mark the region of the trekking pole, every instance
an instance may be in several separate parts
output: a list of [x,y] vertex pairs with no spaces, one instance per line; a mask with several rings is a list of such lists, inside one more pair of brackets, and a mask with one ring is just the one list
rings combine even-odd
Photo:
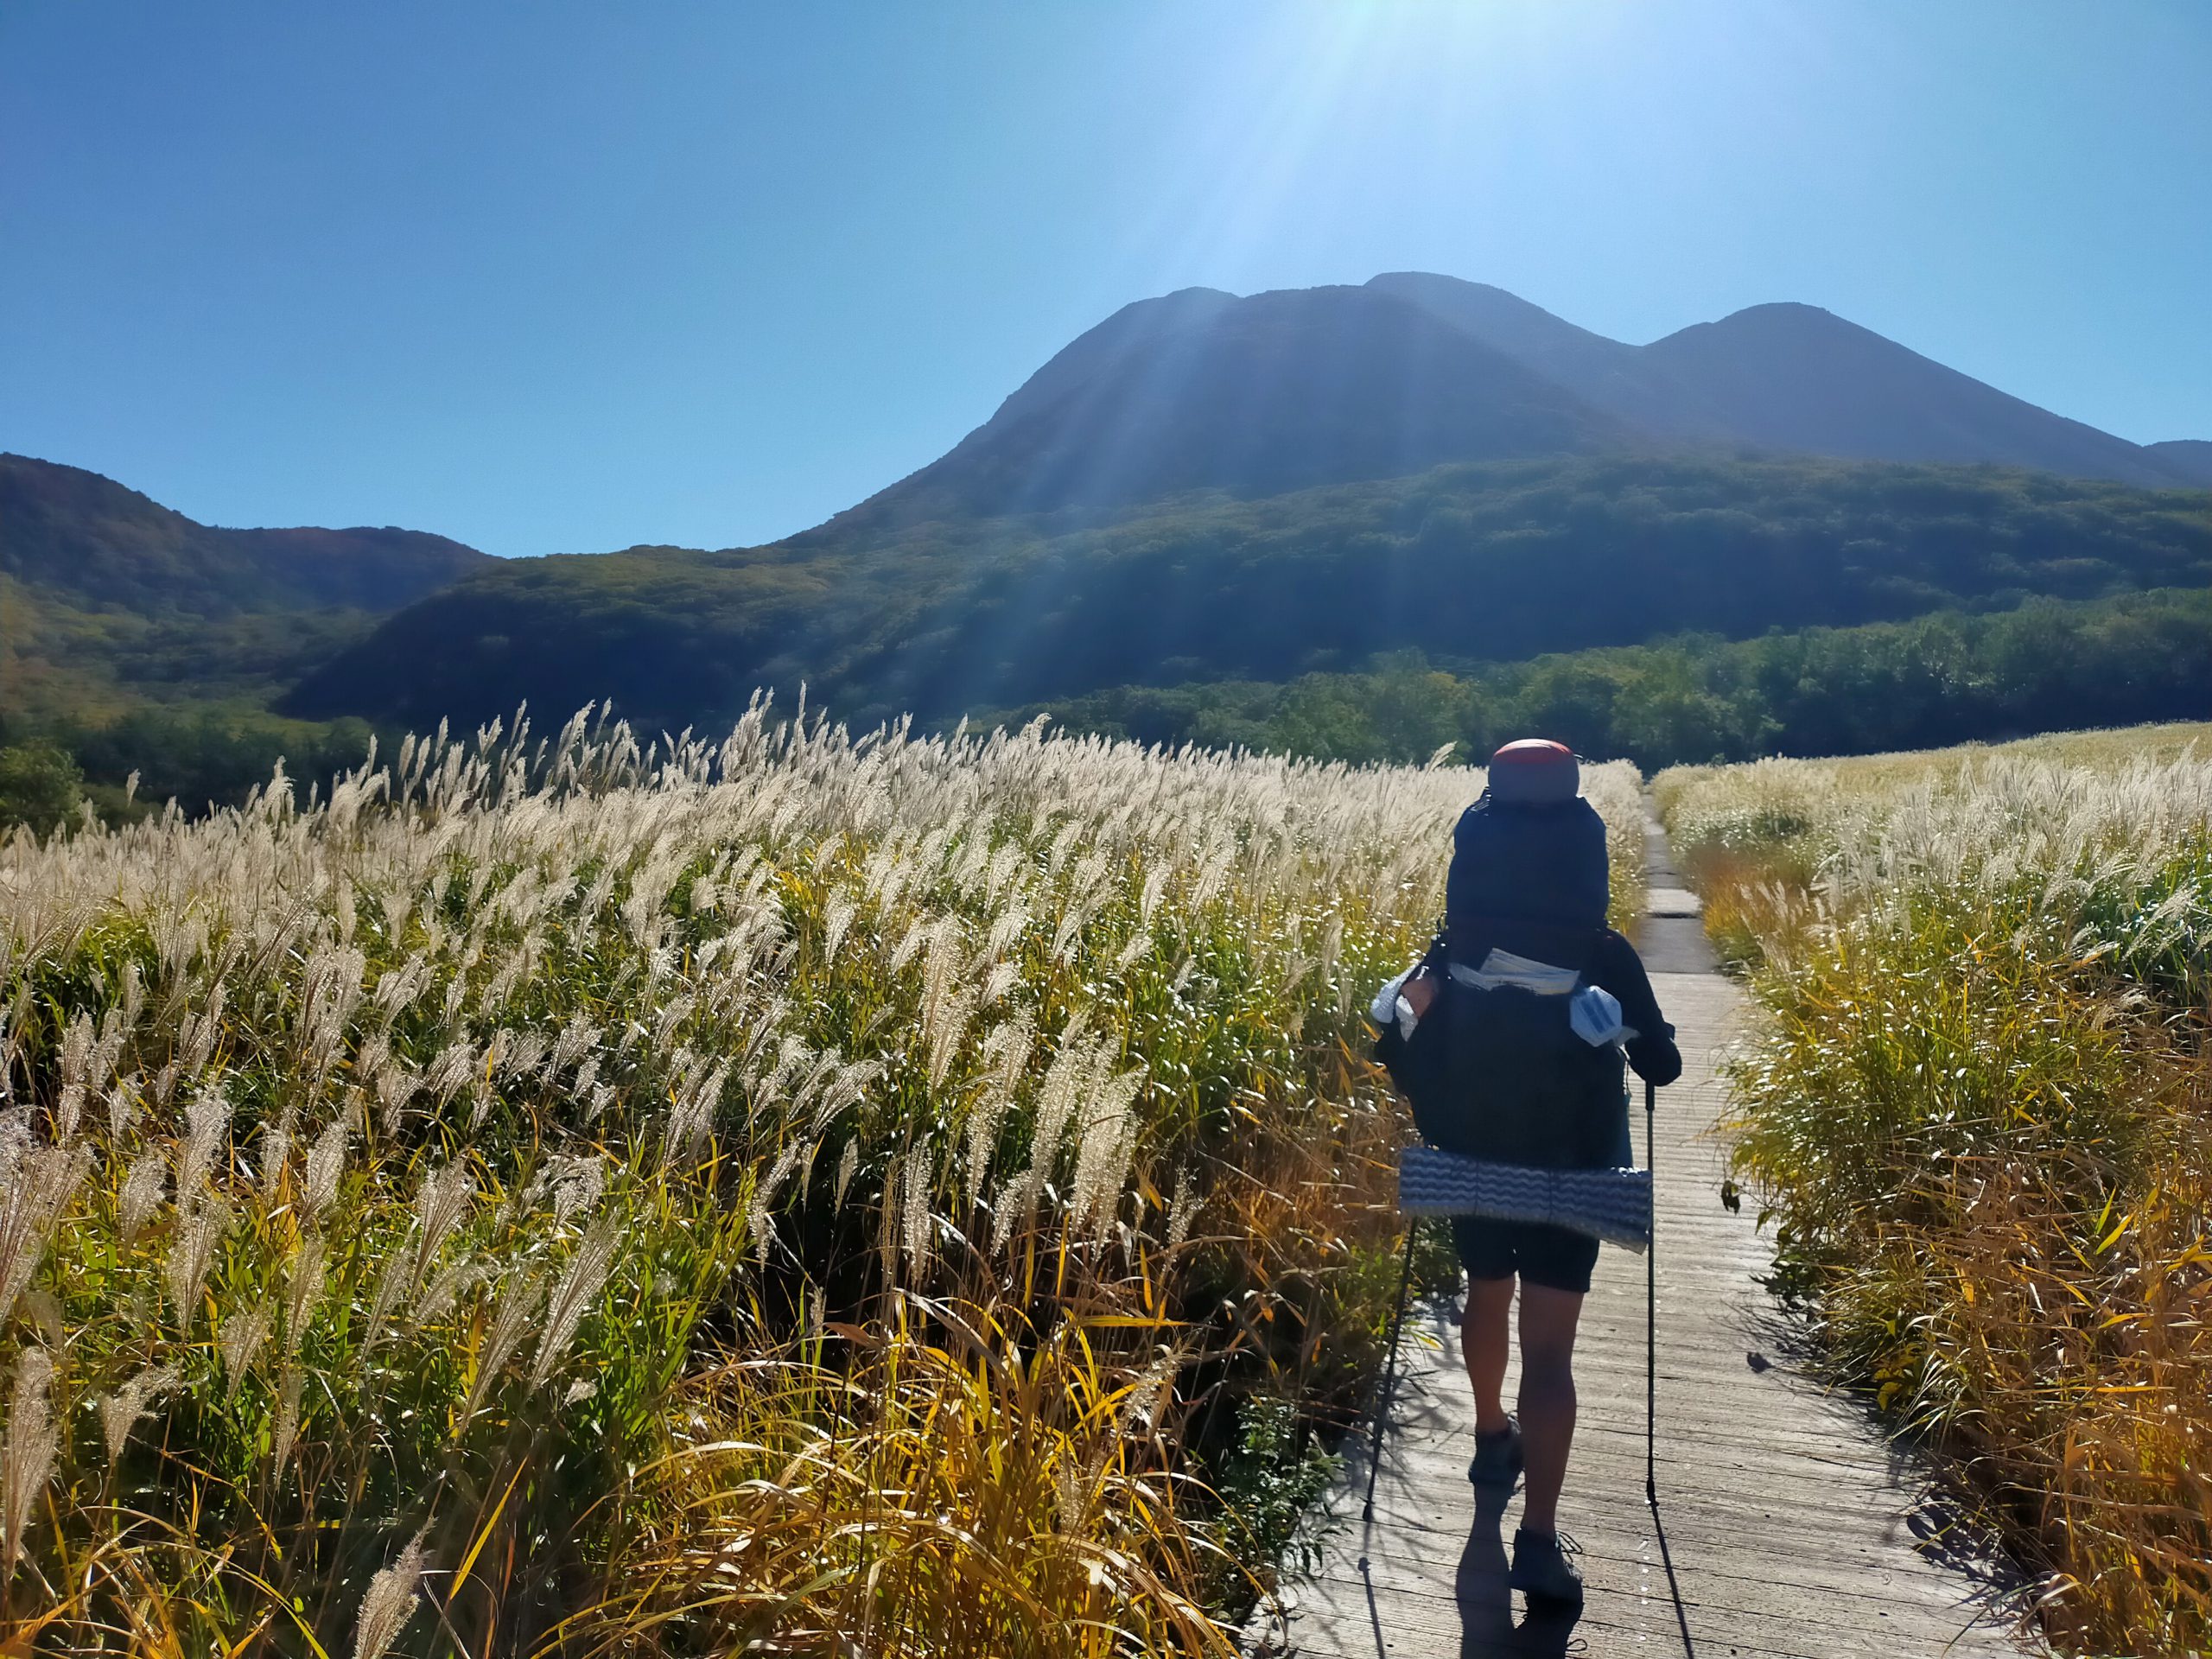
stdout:
[[1370,1469],[1362,1521],[1371,1522],[1374,1493],[1395,1376],[1395,1363],[1408,1289],[1417,1220],[1408,1217],[1407,1236],[1401,1280],[1392,1325],[1385,1376],[1376,1409],[1371,1440]]
[[1651,1236],[1647,1243],[1647,1500],[1656,1509],[1656,1087],[1647,1079],[1645,1084],[1647,1128],[1647,1156],[1653,1175]]
[[1647,1079],[1645,1089],[1648,1157],[1653,1177],[1651,1236],[1647,1243],[1647,1435],[1646,1497],[1673,1603],[1686,1659],[1694,1659],[1696,1651],[1661,1515],[1656,1481],[1656,1089]]

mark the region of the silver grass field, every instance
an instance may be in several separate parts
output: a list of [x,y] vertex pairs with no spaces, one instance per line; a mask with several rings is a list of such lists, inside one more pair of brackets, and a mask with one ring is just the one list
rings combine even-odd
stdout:
[[[1454,817],[1481,785],[1466,769],[1340,766],[1020,734],[863,736],[757,705],[725,740],[641,742],[605,721],[419,739],[318,791],[276,779],[244,808],[0,844],[0,1344],[9,1405],[0,1462],[1,1618],[24,1650],[352,1655],[636,1651],[1090,1655],[1232,1651],[1231,1621],[1270,1576],[1377,1363],[1393,1278],[1388,1158],[1403,1128],[1364,1052],[1361,1006],[1429,937]],[[1640,896],[1641,810],[1634,772],[1618,766],[1590,779],[1612,835],[1618,913]]]

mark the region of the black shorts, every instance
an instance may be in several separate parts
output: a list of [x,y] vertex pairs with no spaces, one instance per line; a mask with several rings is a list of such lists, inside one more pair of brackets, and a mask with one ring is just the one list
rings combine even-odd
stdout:
[[1518,1275],[1527,1282],[1576,1294],[1587,1294],[1600,1245],[1596,1237],[1550,1224],[1503,1221],[1463,1216],[1452,1218],[1452,1235],[1461,1264],[1471,1280],[1499,1280]]

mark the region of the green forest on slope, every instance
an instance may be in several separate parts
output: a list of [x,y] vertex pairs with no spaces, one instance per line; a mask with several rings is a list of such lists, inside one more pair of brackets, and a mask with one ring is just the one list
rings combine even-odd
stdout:
[[[925,727],[1034,715],[1154,741],[1234,744],[1350,760],[1422,758],[1447,743],[1478,755],[1501,737],[1536,730],[1648,766],[1775,753],[1840,753],[2212,711],[2212,497],[2002,469],[1707,455],[1491,462],[1250,500],[1206,492],[1137,509],[820,531],[768,548],[709,553],[672,549],[500,563],[404,532],[281,532],[292,537],[395,536],[399,560],[372,541],[382,621],[348,593],[240,579],[238,556],[274,556],[253,532],[207,531],[131,493],[140,563],[159,553],[135,610],[94,563],[78,578],[59,532],[5,562],[10,698],[0,712],[0,745],[54,744],[111,814],[135,771],[140,802],[234,802],[283,759],[289,777],[311,781],[358,759],[372,734],[485,723],[526,702],[543,716],[604,700],[647,730],[716,727],[764,684],[864,727],[912,711]],[[281,549],[295,563],[321,543]]]
[[1942,612],[1902,622],[1782,632],[1741,642],[1695,634],[1642,645],[1595,649],[1503,664],[1442,665],[1414,652],[1382,658],[1359,672],[1306,674],[1287,683],[1241,681],[1126,688],[980,714],[986,722],[1018,724],[1040,715],[1072,728],[1160,744],[1251,748],[1357,760],[1422,760],[1447,745],[1472,760],[1516,735],[1552,734],[1588,755],[1629,759],[1645,769],[1774,754],[1847,754],[1997,740],[2037,732],[2202,717],[2212,706],[2212,592],[2167,589],[2088,603],[2036,600],[1999,613]]
[[1770,459],[1606,456],[1445,467],[1413,478],[1330,486],[1248,501],[1205,493],[1103,518],[1061,515],[929,524],[721,554],[653,549],[490,567],[402,611],[301,684],[286,712],[416,724],[483,721],[517,706],[567,709],[601,696],[645,726],[709,725],[734,716],[757,685],[798,690],[860,723],[912,712],[927,721],[1136,684],[1267,679],[1357,669],[1378,653],[1410,650],[1463,662],[1507,662],[1694,631],[1726,638],[2012,607],[2031,596],[2087,601],[2145,588],[2212,586],[2212,509],[2202,492],[2161,491],[1999,469]]
[[[2008,612],[1942,612],[1898,622],[1773,632],[1738,642],[1704,634],[1491,664],[1435,662],[1416,651],[1389,654],[1355,671],[1311,672],[1284,682],[1236,680],[1118,687],[1076,697],[972,711],[975,721],[1016,726],[1043,714],[1063,726],[1160,744],[1249,748],[1357,761],[1424,760],[1446,745],[1473,760],[1510,736],[1548,733],[1593,757],[1630,759],[1646,769],[1771,754],[1841,754],[2000,739],[2034,732],[2200,717],[2212,708],[2212,591],[2160,590],[2095,601],[2030,601]],[[308,723],[237,710],[145,706],[106,724],[50,723],[38,729],[74,756],[111,807],[122,779],[137,771],[143,800],[234,801],[283,757],[289,777],[311,780],[359,760],[372,732],[359,719]],[[0,743],[28,741],[31,728],[0,716]],[[388,748],[399,728],[382,728]]]
[[493,560],[444,537],[394,528],[231,530],[199,523],[99,474],[22,455],[0,454],[0,668],[7,715],[99,721],[149,702],[229,702],[249,711],[267,702],[391,613]]

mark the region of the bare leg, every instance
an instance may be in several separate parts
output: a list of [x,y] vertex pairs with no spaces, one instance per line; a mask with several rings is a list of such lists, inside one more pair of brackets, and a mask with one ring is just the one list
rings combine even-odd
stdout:
[[1470,1279],[1462,1321],[1463,1356],[1475,1396],[1478,1434],[1494,1434],[1509,1426],[1501,1395],[1509,1357],[1510,1317],[1516,1280],[1510,1277],[1492,1280]]
[[1522,1283],[1519,1325],[1522,1368],[1518,1407],[1525,1447],[1526,1491],[1522,1525],[1534,1533],[1556,1531],[1556,1504],[1564,1480],[1575,1422],[1577,1402],[1571,1360],[1583,1297],[1580,1294]]

